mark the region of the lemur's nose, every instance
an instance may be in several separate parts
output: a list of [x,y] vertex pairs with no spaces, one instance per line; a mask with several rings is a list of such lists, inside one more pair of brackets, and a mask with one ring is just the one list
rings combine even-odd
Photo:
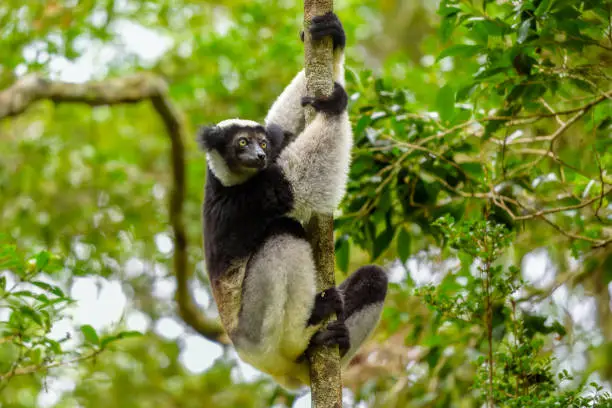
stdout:
[[266,157],[265,153],[261,152],[260,151],[257,155],[257,159],[261,162],[263,162],[264,161]]

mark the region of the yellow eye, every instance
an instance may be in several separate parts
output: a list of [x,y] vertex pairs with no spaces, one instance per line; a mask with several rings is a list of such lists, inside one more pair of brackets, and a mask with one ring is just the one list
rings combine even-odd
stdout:
[[241,147],[245,147],[247,144],[247,140],[243,138],[239,140],[239,146]]
[[261,148],[266,149],[267,145],[267,143],[265,142],[261,142],[260,144]]

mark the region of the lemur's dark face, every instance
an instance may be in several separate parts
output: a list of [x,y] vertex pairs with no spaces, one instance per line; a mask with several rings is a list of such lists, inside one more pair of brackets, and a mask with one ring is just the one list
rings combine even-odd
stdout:
[[273,163],[284,145],[287,134],[278,126],[272,125],[265,127],[252,122],[252,124],[245,124],[239,120],[231,120],[221,124],[203,127],[198,133],[198,140],[200,144],[207,152],[216,151],[227,167],[232,173],[245,175],[258,172]]
[[231,146],[227,149],[229,154],[225,157],[229,158],[228,164],[247,169],[261,170],[267,166],[268,162],[268,153],[270,146],[265,132],[253,129],[237,131],[231,138]]

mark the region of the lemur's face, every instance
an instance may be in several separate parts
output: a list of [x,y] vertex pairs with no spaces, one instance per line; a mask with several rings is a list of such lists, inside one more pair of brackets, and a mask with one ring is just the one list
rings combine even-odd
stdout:
[[286,136],[285,132],[278,126],[272,124],[265,127],[255,122],[238,119],[230,119],[215,125],[202,127],[198,133],[197,139],[200,145],[207,153],[208,166],[224,185],[240,184],[273,163],[281,150]]
[[266,167],[268,163],[268,155],[269,143],[265,133],[257,129],[246,131],[242,130],[234,134],[231,138],[231,145],[227,150],[228,154],[229,164],[246,169],[260,170]]

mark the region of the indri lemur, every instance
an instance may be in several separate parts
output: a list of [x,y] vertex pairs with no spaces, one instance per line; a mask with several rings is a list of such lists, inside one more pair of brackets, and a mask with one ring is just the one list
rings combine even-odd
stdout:
[[[206,153],[208,168],[203,212],[206,264],[213,292],[223,324],[241,358],[271,376],[284,387],[293,388],[310,383],[307,356],[310,345],[339,344],[343,365],[347,363],[378,322],[387,290],[387,277],[383,269],[372,265],[359,268],[338,287],[316,294],[313,253],[302,227],[314,213],[332,213],[344,195],[353,138],[346,106],[349,99],[344,89],[344,56],[345,34],[337,15],[330,13],[313,18],[309,31],[314,39],[332,36],[334,49],[334,89],[330,98],[306,98],[305,73],[300,71],[274,103],[262,125],[249,120],[231,119],[199,129],[198,141]],[[305,127],[304,108],[310,104],[317,112],[313,121]],[[339,319],[322,328],[322,321],[335,311]]]

